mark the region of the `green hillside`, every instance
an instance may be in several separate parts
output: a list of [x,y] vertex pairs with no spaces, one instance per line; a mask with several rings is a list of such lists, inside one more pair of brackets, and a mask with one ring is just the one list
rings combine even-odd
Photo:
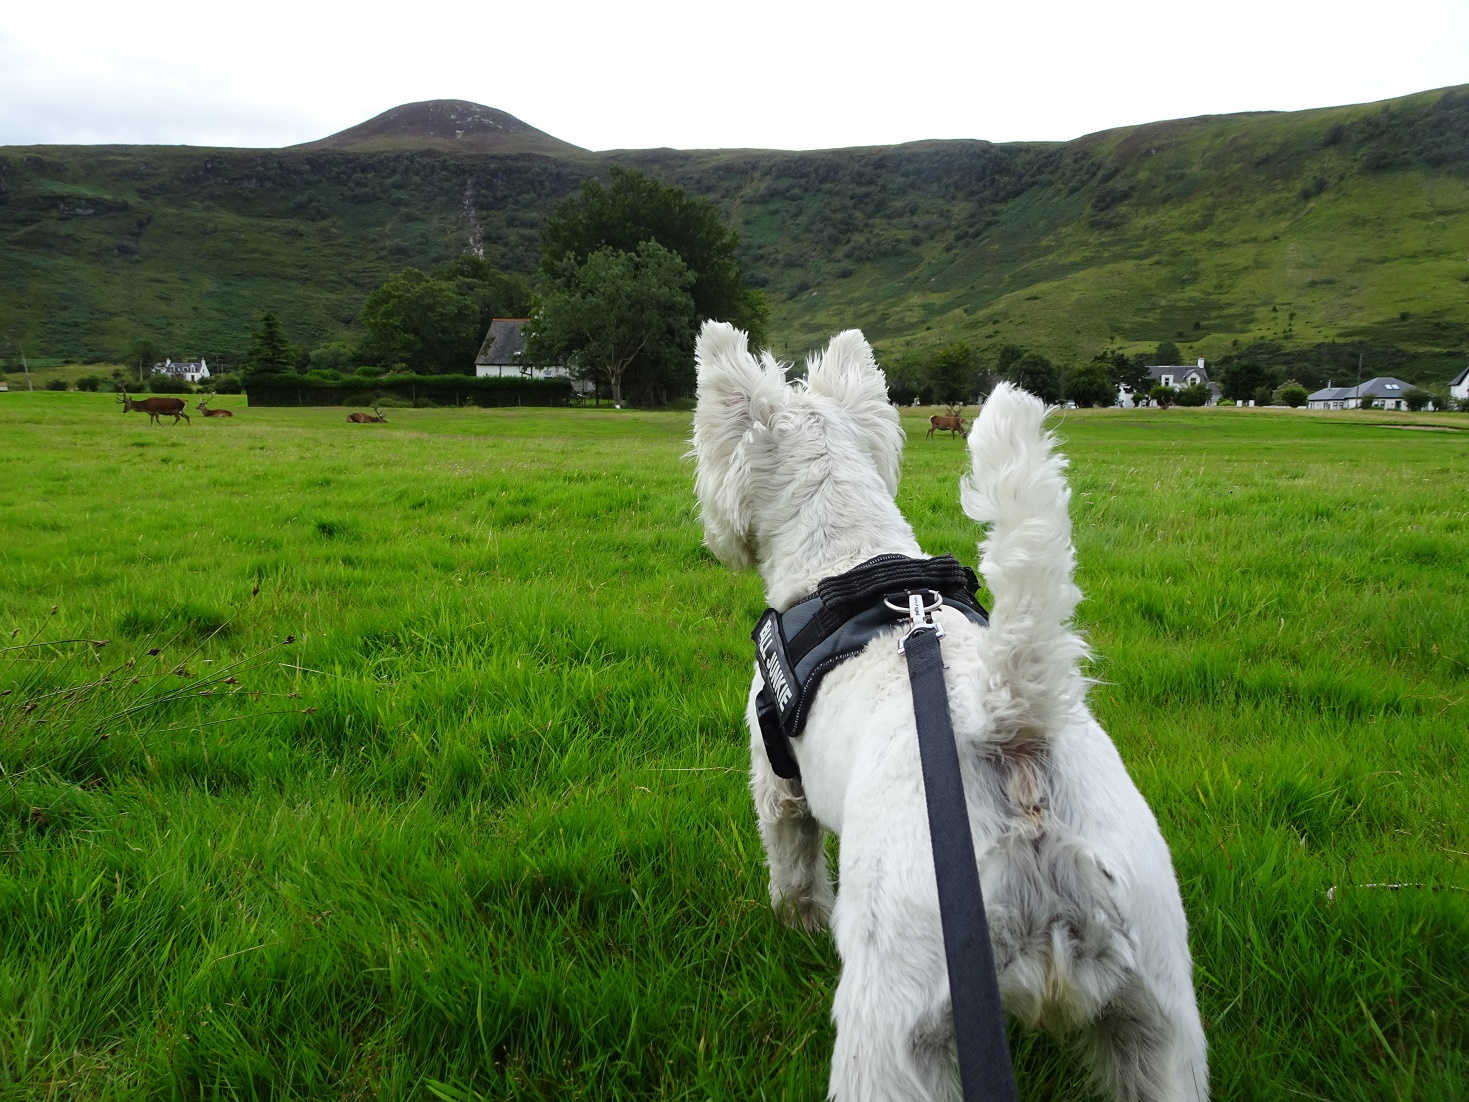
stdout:
[[545,153],[464,151],[430,135],[409,153],[413,133],[375,133],[366,147],[230,150],[183,147],[0,147],[0,343],[45,358],[115,359],[135,337],[149,336],[171,355],[237,359],[262,311],[275,310],[292,340],[309,346],[350,331],[366,292],[402,266],[432,267],[477,244],[502,268],[531,272],[543,217],[586,178],[620,162],[713,199],[742,232],[747,267],[770,297],[772,343],[795,355],[840,328],[858,325],[886,351],[927,349],[961,338],[981,347],[1015,343],[1074,361],[1110,344],[1130,351],[1174,340],[1186,355],[1216,358],[1260,339],[1305,346],[1328,340],[1393,345],[1412,353],[1420,374],[1437,375],[1469,350],[1469,85],[1380,103],[1291,113],[1207,117],[1113,130],[1061,144],[948,141],[812,152],[647,150],[592,154],[545,139]]

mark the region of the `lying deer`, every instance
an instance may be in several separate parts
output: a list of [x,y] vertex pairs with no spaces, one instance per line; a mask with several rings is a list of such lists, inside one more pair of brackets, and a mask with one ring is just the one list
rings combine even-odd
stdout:
[[166,397],[153,397],[138,401],[131,400],[124,388],[116,400],[123,404],[123,412],[138,411],[149,413],[151,424],[158,424],[160,415],[173,415],[175,425],[181,416],[187,423],[190,419],[185,411],[186,402],[182,399]]
[[207,399],[201,398],[197,404],[197,409],[206,417],[232,417],[233,415],[231,411],[227,409],[212,409],[207,408]]
[[930,427],[927,434],[927,438],[931,438],[936,430],[941,431],[951,431],[951,440],[956,432],[962,436],[967,436],[967,429],[963,421],[962,414],[952,409],[945,415],[934,415],[930,417]]
[[354,412],[348,415],[346,420],[351,423],[379,423],[386,422],[386,418],[377,406],[372,406],[375,416],[360,412]]

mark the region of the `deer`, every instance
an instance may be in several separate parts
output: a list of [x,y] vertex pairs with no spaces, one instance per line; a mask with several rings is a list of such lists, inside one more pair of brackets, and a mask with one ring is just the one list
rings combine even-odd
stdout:
[[967,428],[964,423],[962,415],[962,406],[948,406],[946,415],[934,415],[929,418],[930,426],[926,437],[931,439],[935,431],[950,431],[952,440],[955,433],[967,437]]
[[207,399],[201,398],[197,404],[196,408],[207,418],[212,417],[232,417],[233,415],[231,411],[227,409],[212,409],[207,408]]
[[135,410],[148,413],[152,424],[159,424],[159,415],[173,415],[175,426],[181,416],[187,423],[191,423],[185,410],[186,404],[182,399],[166,397],[153,397],[138,401],[131,400],[124,387],[116,400],[122,404],[124,413]]
[[378,407],[374,405],[373,410],[375,415],[372,415],[360,412],[354,412],[348,415],[346,419],[349,423],[385,423],[387,419]]

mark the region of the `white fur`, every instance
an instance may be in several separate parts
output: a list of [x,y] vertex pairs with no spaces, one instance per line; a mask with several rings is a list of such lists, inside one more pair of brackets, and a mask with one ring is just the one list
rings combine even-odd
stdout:
[[[1002,384],[985,404],[968,444],[972,468],[961,489],[965,512],[988,529],[979,564],[995,601],[988,630],[944,609],[946,680],[1003,999],[1008,1012],[1029,1024],[1080,1035],[1098,1079],[1119,1100],[1202,1100],[1208,1096],[1205,1045],[1194,998],[1184,916],[1167,846],[1110,741],[1085,706],[1084,645],[1069,624],[1078,600],[1063,459],[1054,449],[1038,399]],[[777,779],[766,760],[750,693],[751,788],[769,866],[771,903],[784,918],[813,929],[829,920],[844,965],[833,1008],[837,1037],[830,1075],[831,1098],[867,1102],[958,1098],[948,987],[909,683],[894,631],[828,674],[794,749],[804,783]],[[786,384],[784,368],[767,355],[752,357],[744,334],[724,323],[706,322],[697,342],[698,397],[692,439],[706,545],[729,566],[758,565],[771,606],[784,610],[818,582],[880,553],[923,554],[894,502],[903,436],[881,372],[860,332],[843,332],[810,361],[806,383]],[[840,834],[839,897],[833,891],[822,845],[827,830]]]

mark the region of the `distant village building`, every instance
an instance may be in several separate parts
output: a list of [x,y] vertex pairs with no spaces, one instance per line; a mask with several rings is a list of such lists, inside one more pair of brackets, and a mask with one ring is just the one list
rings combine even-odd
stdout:
[[1374,401],[1380,408],[1388,410],[1401,410],[1407,408],[1406,395],[1413,385],[1393,377],[1377,377],[1363,383],[1348,387],[1335,387],[1329,386],[1308,395],[1308,408],[1333,410],[1358,408],[1367,400]]
[[1449,384],[1450,395],[1461,402],[1469,401],[1469,366],[1465,366]]
[[566,379],[577,394],[591,393],[595,387],[594,381],[574,378],[570,368],[558,365],[536,365],[525,360],[527,318],[497,318],[492,320],[475,360],[476,377],[509,377],[543,379]]
[[161,363],[155,363],[152,368],[153,373],[162,374],[181,379],[190,383],[194,383],[209,377],[210,373],[205,360],[202,358],[197,361],[177,362],[167,359]]
[[[1160,385],[1179,390],[1194,384],[1202,384],[1208,388],[1209,394],[1206,405],[1217,405],[1222,393],[1220,387],[1211,380],[1207,371],[1204,357],[1200,357],[1195,365],[1164,365],[1152,366],[1147,369],[1151,381],[1149,387]],[[1124,408],[1131,408],[1138,404],[1138,399],[1147,399],[1147,394],[1135,395],[1127,385],[1118,385],[1117,405]]]

